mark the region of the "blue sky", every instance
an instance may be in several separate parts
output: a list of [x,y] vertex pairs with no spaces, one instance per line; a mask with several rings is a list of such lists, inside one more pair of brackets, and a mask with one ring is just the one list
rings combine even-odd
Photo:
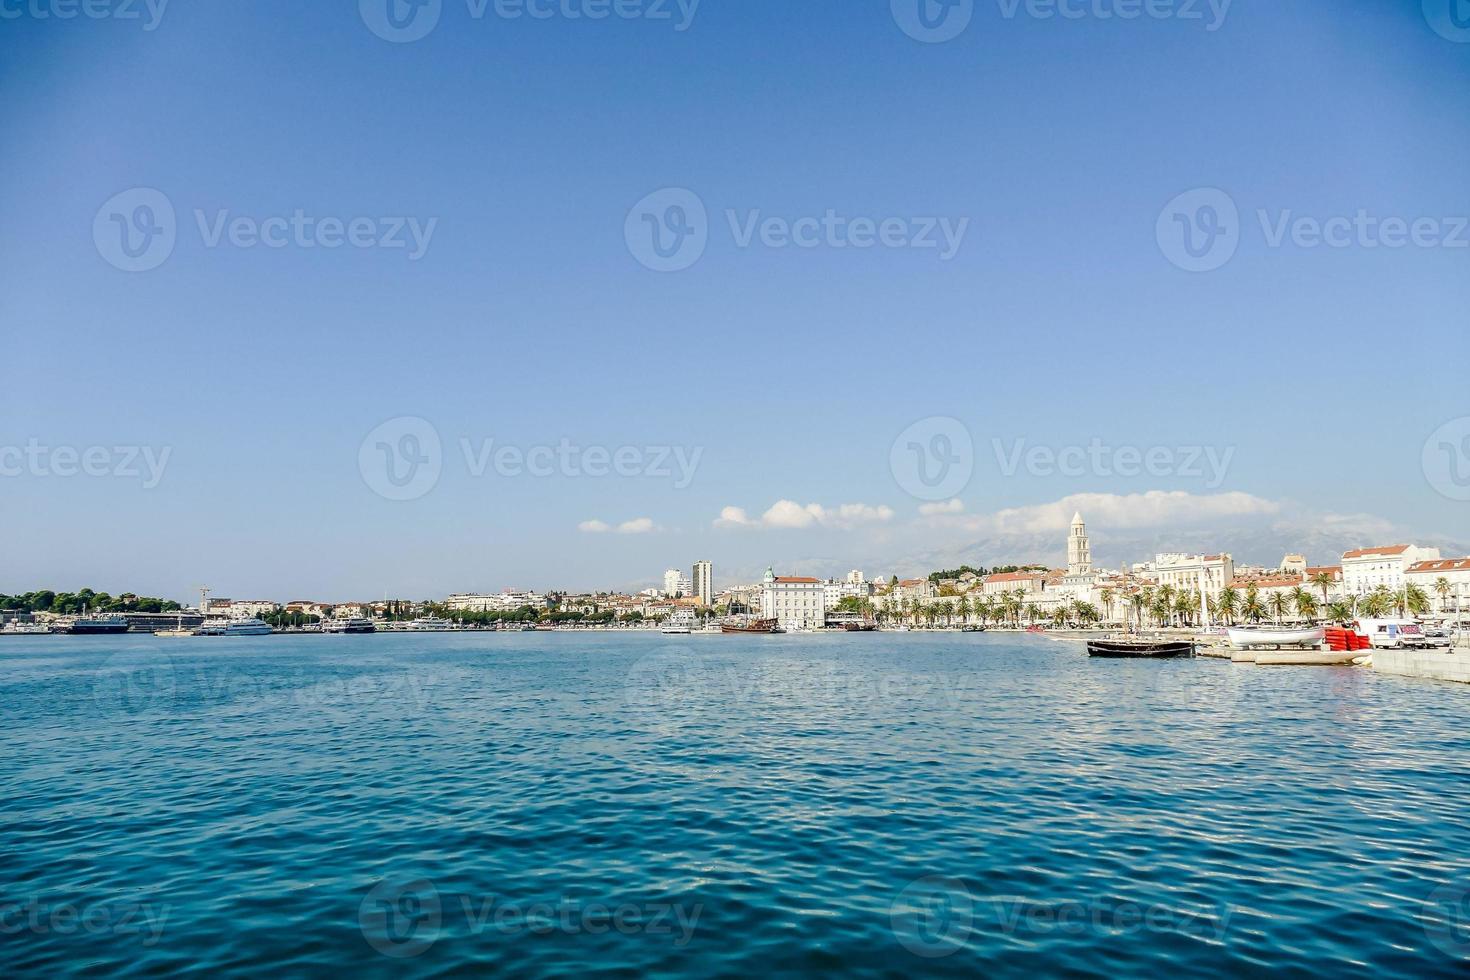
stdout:
[[[1062,521],[1086,502],[1100,561],[1141,560],[1150,548],[1232,548],[1241,560],[1274,561],[1286,547],[1314,548],[1313,561],[1386,535],[1453,544],[1470,540],[1465,502],[1420,463],[1427,438],[1465,416],[1470,253],[1453,219],[1468,214],[1470,46],[1435,32],[1417,2],[1237,3],[1122,21],[1105,0],[1066,20],[987,0],[953,40],[926,44],[905,34],[887,2],[700,2],[691,21],[584,17],[508,18],[445,0],[431,32],[406,44],[377,37],[355,3],[166,4],[157,20],[37,17],[47,0],[0,20],[0,254],[5,350],[0,445],[168,451],[156,487],[111,456],[102,476],[61,476],[52,460],[0,478],[5,531],[0,591],[89,586],[182,595],[206,581],[222,594],[337,599],[508,587],[637,587],[702,557],[733,578],[764,568],[911,574],[948,560],[1063,559]],[[463,445],[639,447],[699,453],[693,478],[475,475],[462,449]],[[934,417],[958,419],[975,444],[957,504],[926,516],[890,461],[899,433]],[[912,237],[934,218],[965,229],[958,248],[779,246],[739,237],[751,220],[821,218],[829,211],[844,219],[899,220]],[[411,248],[210,244],[220,220],[290,217],[370,220],[375,243],[404,218],[433,229],[416,259]],[[385,500],[358,464],[368,433],[397,418],[424,418],[441,441],[438,480],[415,500]],[[703,254],[679,272],[649,270],[624,236],[634,206],[667,187],[688,190],[705,209]],[[1186,272],[1159,231],[1169,202],[1200,188],[1218,189],[1238,210],[1236,251],[1218,269]],[[1221,480],[1191,472],[1185,451],[1154,475],[1003,465],[1014,446],[1203,449],[1231,455]],[[159,192],[175,212],[173,248],[154,269],[125,272],[107,238],[112,213],[135,218],[137,187]],[[1316,245],[1298,222],[1358,215],[1425,224],[1423,245],[1386,248],[1354,231],[1345,248]],[[715,526],[727,506],[756,526]]]

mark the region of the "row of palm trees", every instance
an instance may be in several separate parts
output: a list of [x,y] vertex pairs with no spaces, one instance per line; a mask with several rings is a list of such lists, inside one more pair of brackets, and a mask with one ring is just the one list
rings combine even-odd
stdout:
[[[1125,593],[1107,587],[1098,594],[1105,611],[1081,600],[1070,601],[1047,613],[1021,589],[975,598],[960,596],[927,603],[917,599],[884,599],[879,607],[864,599],[860,611],[881,621],[952,626],[958,623],[1008,624],[1019,628],[1023,622],[1034,624],[1046,620],[1062,626],[1085,626],[1105,621],[1116,622],[1115,607],[1124,612],[1123,622],[1141,626],[1200,626],[1200,591],[1166,585],[1148,586]],[[1383,586],[1364,596],[1328,601],[1328,593],[1337,580],[1325,572],[1313,576],[1306,584],[1321,589],[1322,599],[1300,585],[1287,592],[1274,590],[1264,596],[1254,583],[1240,589],[1229,585],[1203,603],[1213,621],[1230,625],[1288,620],[1349,622],[1357,617],[1418,616],[1430,611],[1428,596],[1420,586],[1411,584],[1395,592]],[[1441,577],[1433,586],[1443,604],[1453,589],[1447,579]]]
[[916,625],[996,624],[1008,624],[1018,627],[1023,623],[1038,623],[1047,618],[1060,625],[1086,625],[1102,621],[1101,613],[1090,603],[1079,601],[1068,602],[1047,614],[1039,604],[1027,601],[1027,592],[1021,588],[991,596],[982,596],[972,599],[967,596],[945,597],[933,603],[909,598],[897,599],[887,598],[875,609],[870,602],[864,611],[875,616],[881,623],[910,622]]

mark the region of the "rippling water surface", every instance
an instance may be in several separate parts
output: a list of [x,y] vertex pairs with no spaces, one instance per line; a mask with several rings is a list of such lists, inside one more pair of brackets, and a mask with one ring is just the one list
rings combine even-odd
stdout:
[[920,634],[759,638],[546,634],[221,638],[0,638],[0,921],[9,975],[109,974],[576,975],[929,974],[1235,975],[1269,969],[1300,975],[1454,975],[1470,965],[1470,688],[1335,669],[1255,668],[1211,660],[1170,663],[1089,661],[1075,645],[1022,637]]

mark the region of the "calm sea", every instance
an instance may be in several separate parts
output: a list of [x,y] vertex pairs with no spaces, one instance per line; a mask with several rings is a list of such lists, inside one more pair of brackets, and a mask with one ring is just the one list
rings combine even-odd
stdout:
[[1465,975],[1470,959],[1470,688],[1378,676],[1367,670],[1246,667],[1212,660],[1168,663],[1089,661],[1077,646],[1021,636],[923,634],[766,637],[552,634],[243,638],[0,638],[0,920],[6,975],[553,976],[1032,975]]

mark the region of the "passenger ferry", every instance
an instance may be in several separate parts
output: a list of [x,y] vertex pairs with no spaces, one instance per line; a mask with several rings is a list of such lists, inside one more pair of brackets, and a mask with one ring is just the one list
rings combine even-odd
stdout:
[[43,623],[22,623],[13,620],[5,624],[4,628],[0,630],[0,634],[9,635],[37,635],[48,634],[52,631],[49,626]]
[[274,633],[273,627],[258,618],[243,618],[228,620],[216,620],[208,621],[196,631],[195,635],[210,636],[234,636],[267,635]]
[[357,634],[372,633],[376,631],[374,623],[370,620],[358,617],[331,618],[323,620],[320,628],[322,633],[341,634]]
[[84,612],[82,617],[77,618],[70,624],[68,632],[80,635],[117,634],[128,632],[129,627],[128,621],[122,616],[87,617]]
[[661,632],[665,634],[686,635],[692,634],[695,624],[695,617],[692,611],[686,610],[679,610],[669,617],[661,628]]
[[454,624],[447,620],[439,617],[428,616],[414,619],[405,626],[408,631],[442,632],[455,629]]

